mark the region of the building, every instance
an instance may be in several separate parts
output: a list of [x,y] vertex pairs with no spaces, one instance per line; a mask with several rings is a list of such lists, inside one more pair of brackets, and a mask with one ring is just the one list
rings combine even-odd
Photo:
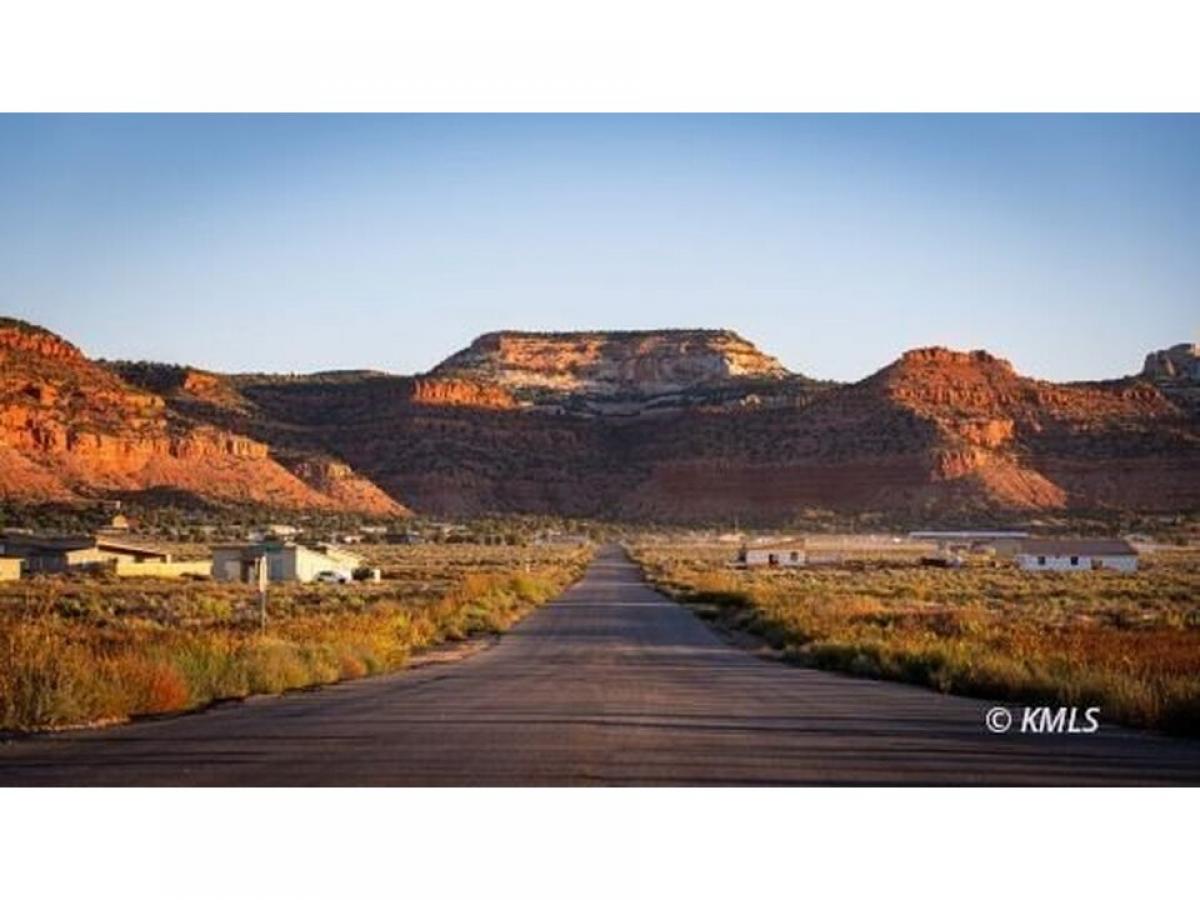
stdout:
[[385,537],[386,542],[392,544],[415,545],[422,544],[426,541],[423,536],[416,532],[388,532]]
[[1029,538],[1027,531],[967,530],[957,531],[913,531],[908,536],[910,540],[920,542],[932,542],[936,544],[940,555],[951,554],[990,552],[1003,557],[1012,557],[1019,549],[1021,542]]
[[281,523],[272,523],[252,529],[248,534],[248,541],[253,542],[263,542],[271,539],[282,540],[293,540],[301,534],[302,529],[293,525]]
[[1022,541],[1015,558],[1019,568],[1028,571],[1088,571],[1096,569],[1106,569],[1124,572],[1135,572],[1138,566],[1138,555],[1136,550],[1127,540],[1100,538],[1035,538]]
[[127,534],[131,531],[133,523],[123,514],[117,512],[111,519],[108,525],[101,529],[102,532],[112,534]]
[[321,572],[336,572],[350,579],[355,569],[360,567],[362,561],[357,557],[331,547],[315,548],[293,543],[263,541],[217,545],[213,547],[211,574],[214,580],[251,583],[255,582],[258,562],[265,559],[268,581],[277,582],[289,581],[310,582]]
[[793,567],[805,565],[807,560],[806,547],[804,540],[788,540],[744,546],[739,553],[738,562],[748,566]]
[[22,561],[20,557],[0,557],[0,581],[16,580],[21,577],[22,565]]
[[[133,570],[140,566],[172,563],[170,554],[151,548],[135,545],[100,534],[93,536],[47,536],[21,532],[6,532],[0,539],[0,556],[21,558],[24,574],[47,574],[112,568],[119,574],[140,574]],[[144,574],[158,574],[146,569]]]

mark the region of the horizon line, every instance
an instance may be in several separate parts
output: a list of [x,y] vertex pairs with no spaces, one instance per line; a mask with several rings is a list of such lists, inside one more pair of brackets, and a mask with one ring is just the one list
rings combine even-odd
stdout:
[[[1025,374],[1005,355],[996,353],[985,347],[959,348],[942,343],[922,344],[910,347],[858,379],[848,380],[820,377],[791,367],[734,328],[698,327],[667,327],[636,329],[612,328],[586,328],[573,330],[513,329],[494,329],[480,333],[465,345],[445,355],[429,369],[407,372],[372,365],[338,368],[323,368],[308,370],[229,369],[209,368],[194,363],[147,357],[94,355],[74,339],[38,323],[16,316],[0,315],[0,328],[7,323],[28,327],[53,336],[73,346],[89,360],[106,365],[127,364],[144,364],[168,366],[230,377],[263,376],[301,378],[331,375],[362,374],[401,378],[429,377],[437,367],[487,337],[509,335],[540,337],[597,336],[658,336],[672,334],[730,335],[748,344],[764,356],[776,361],[789,376],[832,384],[847,385],[859,383],[898,363],[911,353],[932,350],[941,350],[963,355],[984,354],[1007,365],[1020,377],[1047,383],[1064,385],[1115,382],[1141,377],[1140,370],[1105,377],[1058,380]],[[1180,347],[1200,347],[1196,341],[1183,341],[1171,345],[1146,351],[1146,358],[1156,353]]]

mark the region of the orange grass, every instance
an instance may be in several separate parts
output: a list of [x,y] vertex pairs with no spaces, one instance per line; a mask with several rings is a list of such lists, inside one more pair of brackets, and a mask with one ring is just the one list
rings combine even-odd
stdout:
[[386,553],[388,558],[404,558],[403,575],[374,585],[272,585],[268,631],[259,632],[255,591],[243,585],[156,580],[108,582],[98,579],[44,578],[0,585],[0,729],[26,732],[195,708],[216,700],[283,691],[402,668],[413,651],[446,641],[502,631],[532,608],[553,598],[582,573],[589,553],[580,550],[459,547]]

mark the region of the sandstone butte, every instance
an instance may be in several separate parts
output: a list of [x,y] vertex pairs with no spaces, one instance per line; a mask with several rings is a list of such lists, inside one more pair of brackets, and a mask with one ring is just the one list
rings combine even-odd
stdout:
[[659,521],[781,523],[817,510],[916,514],[931,519],[1023,516],[1040,510],[1173,512],[1200,509],[1200,367],[1190,344],[1151,354],[1141,375],[1091,383],[1057,384],[1024,377],[988,352],[919,348],[855,384],[821,383],[792,372],[732,331],[680,330],[555,333],[503,332],[484,335],[424,375],[409,377],[366,371],[320,373],[306,376],[226,375],[152,363],[97,363],[51,332],[12,320],[0,320],[0,497],[23,502],[170,493],[212,503],[355,511],[380,516],[417,512],[440,515],[516,512]]

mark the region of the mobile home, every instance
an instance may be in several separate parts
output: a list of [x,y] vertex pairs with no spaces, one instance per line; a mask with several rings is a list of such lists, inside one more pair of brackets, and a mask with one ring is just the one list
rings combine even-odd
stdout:
[[1096,569],[1104,569],[1125,572],[1135,572],[1138,566],[1138,555],[1136,550],[1128,541],[1120,539],[1067,539],[1029,539],[1022,541],[1015,557],[1018,566],[1024,571],[1088,571]]

